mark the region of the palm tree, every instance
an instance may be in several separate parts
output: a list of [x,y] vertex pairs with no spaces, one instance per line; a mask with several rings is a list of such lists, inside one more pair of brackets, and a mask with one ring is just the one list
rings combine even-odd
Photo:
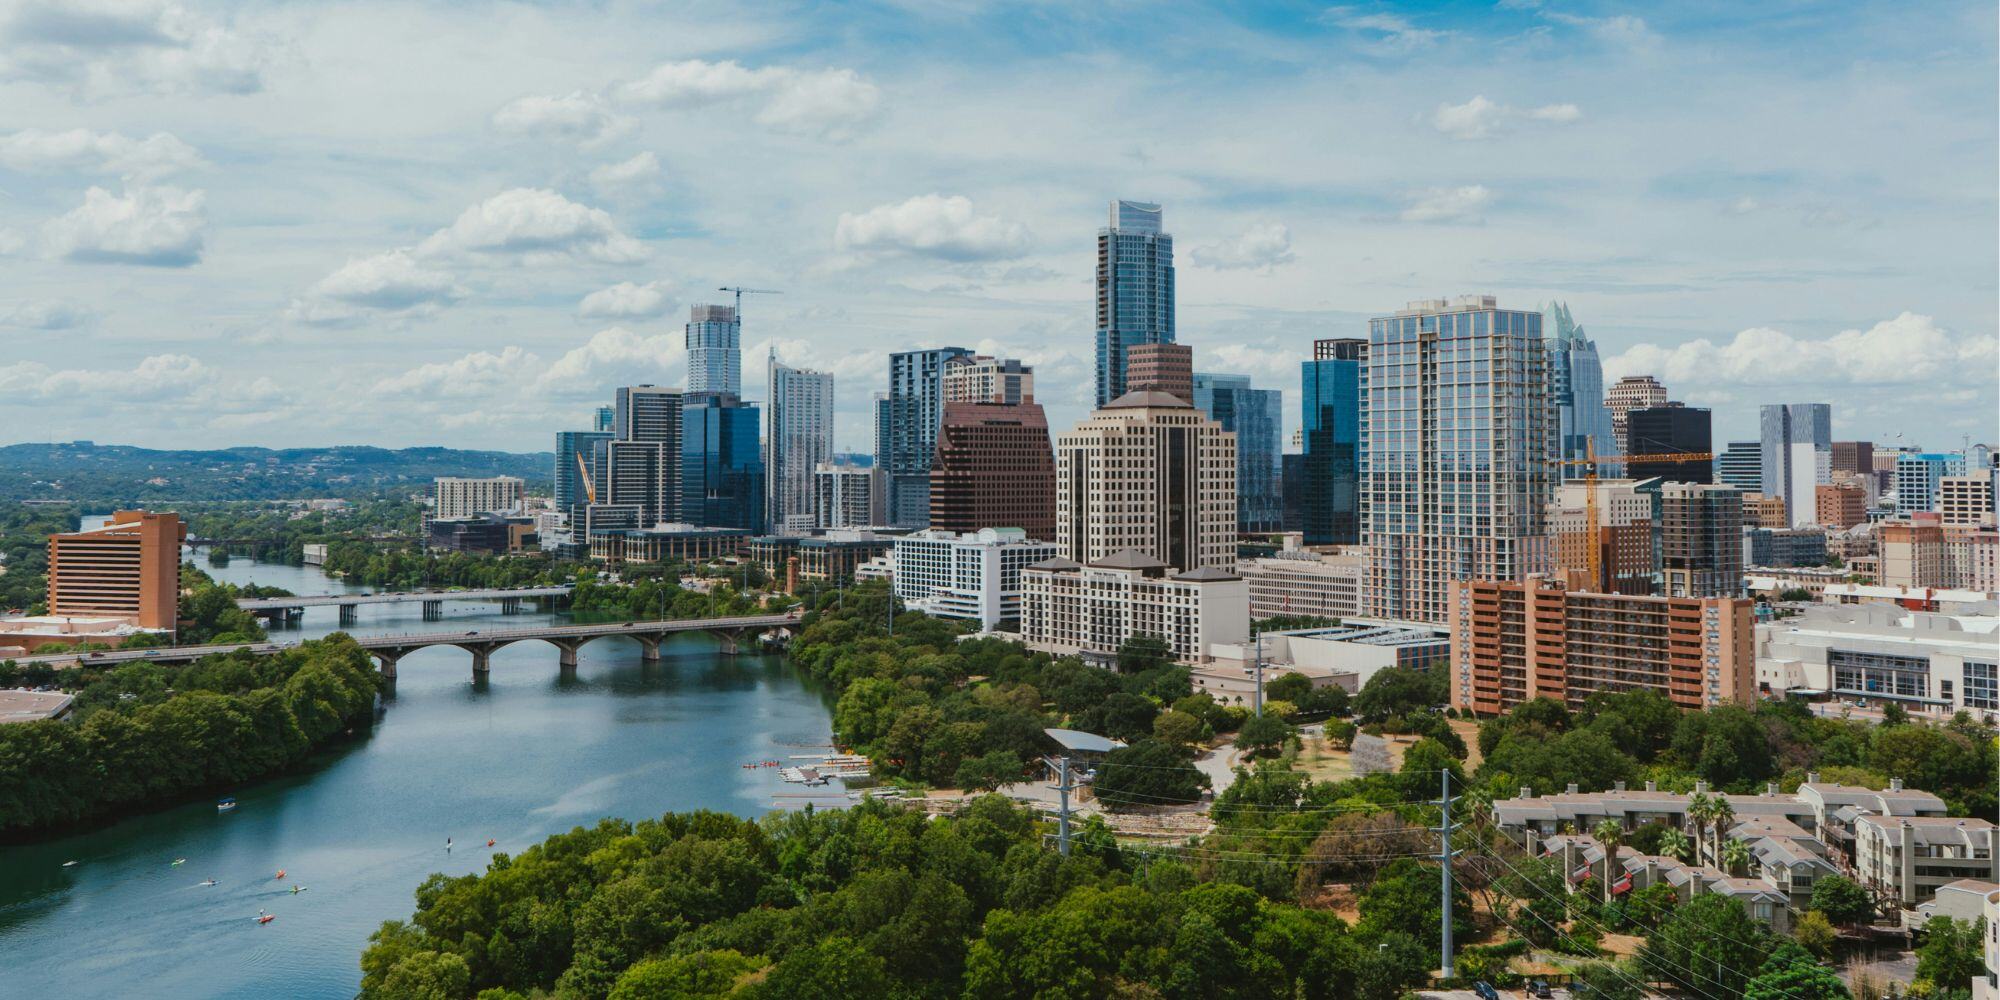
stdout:
[[1660,838],[1660,849],[1663,854],[1685,861],[1689,860],[1691,844],[1686,834],[1677,829],[1668,828]]
[[1608,818],[1596,824],[1592,832],[1593,837],[1599,843],[1606,854],[1604,878],[1604,900],[1609,903],[1611,896],[1611,888],[1617,864],[1617,851],[1623,832],[1619,822]]
[[1713,814],[1713,801],[1705,792],[1697,791],[1690,797],[1686,813],[1688,819],[1693,828],[1694,835],[1695,861],[1699,860],[1705,831]]
[[1723,850],[1723,838],[1727,831],[1736,824],[1733,807],[1720,793],[1712,797],[1711,814],[1711,823],[1714,829],[1714,847],[1718,861]]
[[1732,875],[1738,875],[1747,870],[1751,855],[1748,845],[1743,840],[1731,838],[1722,848],[1721,854],[1725,870]]

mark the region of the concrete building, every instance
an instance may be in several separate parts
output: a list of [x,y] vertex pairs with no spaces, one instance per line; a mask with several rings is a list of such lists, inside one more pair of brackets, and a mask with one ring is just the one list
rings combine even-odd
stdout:
[[[1393,667],[1421,671],[1447,668],[1450,655],[1450,636],[1440,630],[1360,620],[1329,627],[1263,632],[1240,644],[1214,646],[1215,664],[1209,674],[1251,667],[1260,660],[1267,669],[1266,684],[1276,676],[1267,671],[1294,672],[1307,676],[1317,686],[1334,684],[1353,694],[1358,692],[1379,671]],[[1215,694],[1216,680],[1212,675],[1205,684],[1198,674],[1195,683]]]
[[1933,899],[1941,886],[1965,879],[2000,882],[2000,852],[1995,852],[1995,824],[1983,818],[1862,815],[1854,823],[1856,873],[1861,884],[1897,899],[1906,909]]
[[1625,455],[1700,455],[1704,457],[1686,460],[1628,461],[1624,469],[1625,476],[1634,479],[1658,478],[1669,482],[1713,483],[1711,411],[1670,401],[1662,406],[1637,408],[1626,412]]
[[817,522],[814,471],[833,456],[835,381],[831,373],[791,367],[778,362],[774,346],[768,366],[768,424],[764,437],[765,454],[764,464],[768,491],[766,521],[774,531],[800,533],[811,531]]
[[627,563],[659,563],[673,561],[701,563],[737,556],[753,534],[746,529],[700,526],[681,523],[671,523],[636,529],[613,529],[593,531],[589,536],[590,555],[614,570]]
[[679,515],[680,449],[676,444],[660,441],[614,439],[603,444],[603,482],[598,492],[599,501],[605,504],[637,507],[640,512],[640,528],[671,522]]
[[1127,351],[1138,344],[1175,343],[1175,278],[1173,237],[1163,230],[1163,213],[1159,204],[1120,200],[1112,201],[1108,226],[1097,233],[1096,297],[1096,406],[1100,408],[1127,394]]
[[1567,461],[1560,471],[1563,478],[1583,478],[1590,470],[1588,466],[1566,464],[1592,454],[1608,457],[1618,455],[1623,444],[1612,424],[1611,412],[1606,406],[1601,363],[1596,344],[1587,338],[1564,303],[1553,303],[1543,311],[1543,322],[1553,402],[1558,412],[1559,457]]
[[823,462],[814,469],[816,527],[821,529],[866,527],[876,525],[882,521],[876,502],[876,473],[874,468],[827,462]]
[[1744,567],[1741,534],[1743,522],[1741,490],[1724,484],[1666,483],[1656,487],[1659,502],[1658,527],[1659,578],[1654,594],[1675,598],[1736,597],[1743,596]]
[[1606,391],[1605,406],[1612,422],[1614,440],[1622,445],[1627,435],[1627,415],[1631,410],[1663,406],[1668,402],[1667,389],[1652,375],[1623,376]]
[[1046,418],[1040,405],[1031,401],[1018,403],[959,401],[946,404],[930,474],[929,525],[959,535],[987,528],[1020,528],[1032,540],[1053,541],[1056,534],[1055,468]]
[[1965,475],[1950,475],[1939,478],[1937,509],[1941,517],[1941,523],[1947,526],[1992,526],[2000,523],[2000,516],[1996,516],[1995,483],[2000,474],[1991,468]]
[[1867,522],[1867,492],[1859,482],[1850,481],[1815,486],[1816,523],[1827,529],[1845,529]]
[[800,583],[841,583],[854,581],[857,568],[872,559],[887,556],[893,544],[893,537],[868,531],[838,530],[810,536],[768,535],[749,539],[744,555],[758,564],[789,593],[796,593]]
[[31,722],[68,717],[73,706],[74,695],[60,692],[41,692],[26,690],[0,690],[0,724]]
[[1963,709],[1979,717],[2000,715],[2000,617],[1964,616],[1912,611],[1888,604],[1825,604],[1807,608],[1802,614],[1759,624],[1756,631],[1757,682],[1760,689],[1773,694],[1827,695],[1879,704],[1895,701],[1912,713],[1948,717]]
[[1771,528],[1786,528],[1791,526],[1784,499],[1755,492],[1750,492],[1743,495],[1744,525]]
[[1022,636],[1029,646],[1061,654],[1078,654],[1099,662],[1110,662],[1126,639],[1140,634],[1163,638],[1178,662],[1196,664],[1209,662],[1217,645],[1242,643],[1249,638],[1248,594],[1245,582],[1227,571],[1208,566],[1182,572],[1143,552],[1127,548],[1087,567],[1060,556],[1028,567],[1022,571]]
[[1021,617],[1021,570],[1057,556],[1055,543],[1031,540],[1020,528],[988,528],[965,534],[931,529],[896,538],[892,548],[893,584],[897,596],[909,606],[932,616],[979,622],[980,630],[990,632]]
[[138,629],[173,632],[177,629],[178,615],[180,548],[187,536],[186,527],[176,513],[123,510],[115,511],[107,522],[96,528],[50,535],[47,545],[47,617],[58,619],[67,617],[112,619]]
[[1792,526],[1807,524],[1816,513],[1814,486],[1831,481],[1831,407],[1825,403],[1766,404],[1760,410],[1761,430],[1762,495],[1783,499]]
[[647,385],[619,387],[615,394],[612,435],[618,440],[669,444],[677,448],[681,440],[682,393],[676,389]]
[[1278,478],[1281,446],[1279,427],[1282,416],[1282,395],[1278,390],[1254,389],[1248,376],[1205,373],[1194,374],[1193,405],[1236,437],[1237,467],[1236,483],[1238,531],[1247,534],[1282,530],[1282,509]]
[[1817,567],[1826,563],[1826,532],[1815,526],[1794,528],[1744,527],[1741,539],[1744,566],[1768,568]]
[[1894,492],[1896,508],[1902,512],[1936,511],[1939,506],[1939,492],[1941,480],[1946,477],[1964,476],[1967,472],[1965,457],[1961,454],[1904,452],[1897,455],[1894,467]]
[[425,546],[436,551],[498,555],[522,554],[540,545],[535,517],[528,515],[506,515],[489,511],[458,518],[430,520]]
[[[1547,514],[1551,560],[1550,575],[1567,589],[1640,595],[1654,593],[1657,576],[1655,526],[1658,483],[1654,481],[1599,480],[1594,484],[1598,527],[1593,533],[1589,524],[1591,483],[1583,481],[1567,481],[1558,487]],[[1596,578],[1591,575],[1590,548],[1594,534],[1598,549]]]
[[1737,441],[1728,443],[1724,451],[1717,455],[1715,462],[1715,481],[1732,485],[1747,493],[1756,493],[1762,489],[1761,443],[1757,441]]
[[1483,715],[1500,714],[1531,698],[1546,696],[1578,709],[1596,691],[1652,690],[1685,708],[1706,708],[1729,702],[1748,704],[1754,698],[1753,607],[1748,599],[1629,596],[1563,591],[1534,578],[1522,582],[1454,581],[1451,586],[1451,705]]
[[1365,380],[1361,507],[1364,541],[1372,550],[1369,592],[1373,617],[1435,623],[1448,621],[1447,589],[1452,580],[1517,579],[1541,568],[1546,560],[1545,513],[1554,486],[1555,410],[1550,404],[1540,313],[1501,310],[1492,296],[1463,296],[1454,301],[1420,300],[1393,315],[1371,320]]
[[960,402],[995,403],[1014,405],[1034,402],[1033,368],[1016,359],[1003,359],[982,355],[953,357],[947,360],[941,378],[941,390],[945,404]]
[[972,356],[965,348],[942,348],[890,353],[889,392],[877,400],[877,443],[876,466],[882,478],[881,508],[886,523],[901,527],[920,528],[928,524],[930,471],[935,455],[937,434],[944,411],[943,375],[950,361]]
[[1362,589],[1367,579],[1368,555],[1364,546],[1343,546],[1330,551],[1289,548],[1269,557],[1238,561],[1235,571],[1248,585],[1251,618],[1260,619],[1283,615],[1311,615],[1344,620],[1363,614]]
[[509,512],[520,508],[522,501],[522,479],[506,476],[486,478],[437,477],[434,482],[434,501],[431,516],[440,519],[459,519],[486,512]]
[[1056,540],[1068,560],[1094,565],[1117,553],[1131,548],[1178,570],[1234,567],[1237,529],[1235,497],[1236,438],[1182,399],[1155,391],[1123,395],[1060,436],[1057,443]]
[[1935,523],[1898,522],[1880,522],[1876,527],[1880,565],[1879,583],[1885,586],[1919,588],[1947,588],[1957,584],[1948,575],[1943,526]]
[[[1286,527],[1302,531],[1309,545],[1355,545],[1361,542],[1360,506],[1361,382],[1369,343],[1364,338],[1315,339],[1313,360],[1301,362],[1302,436],[1303,453],[1295,464],[1287,455],[1283,487],[1285,495],[1297,497],[1301,523]],[[1293,483],[1295,466],[1300,482]]]
[[[1907,610],[1936,612],[1965,616],[1990,616],[2000,612],[1993,593],[1959,589],[1913,588],[1851,583],[1838,579],[1828,579],[1816,589],[1815,600],[1828,604],[1893,606]],[[1827,577],[1840,577],[1841,570],[1821,570],[1816,572]]]
[[691,394],[713,393],[740,396],[742,391],[741,380],[740,319],[734,306],[696,304],[691,306],[689,321],[686,326],[686,346],[688,358],[687,392]]
[[1875,471],[1873,442],[1864,441],[1834,441],[1831,446],[1830,466],[1832,473],[1871,474]]
[[1162,392],[1193,402],[1193,375],[1192,348],[1188,345],[1173,343],[1133,344],[1126,349],[1127,392],[1151,391]]
[[2000,1000],[2000,887],[1984,896],[1982,911],[1984,923],[1983,948],[1985,974],[1973,981],[1973,1000]]

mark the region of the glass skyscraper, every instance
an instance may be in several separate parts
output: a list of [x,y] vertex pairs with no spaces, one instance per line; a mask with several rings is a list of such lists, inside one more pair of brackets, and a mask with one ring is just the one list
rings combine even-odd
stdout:
[[773,532],[809,532],[815,522],[814,495],[814,469],[832,458],[834,420],[834,375],[780,364],[773,352],[769,365],[769,426],[765,442],[769,497],[767,518]]
[[[1597,456],[1621,455],[1622,443],[1615,432],[1611,413],[1606,406],[1601,362],[1595,343],[1587,338],[1564,303],[1557,302],[1544,309],[1543,324],[1553,400],[1557,408],[1561,458],[1584,459],[1593,445]],[[1563,465],[1560,479],[1582,479],[1590,472],[1586,465]]]
[[1350,338],[1315,340],[1314,359],[1301,364],[1303,435],[1304,455],[1295,463],[1301,483],[1286,483],[1286,492],[1298,496],[1305,542],[1310,545],[1357,544],[1360,540],[1358,490],[1362,376],[1368,349],[1367,340]]
[[690,395],[700,393],[741,394],[740,320],[734,307],[717,305],[693,305],[686,329],[686,345],[688,357],[687,391]]
[[1949,453],[1920,453],[1906,452],[1897,455],[1893,469],[1894,495],[1897,509],[1903,512],[1936,510],[1941,478],[1945,476],[1961,476],[1967,473],[1967,460],[1963,454]]
[[759,441],[760,409],[730,395],[713,393],[689,398],[681,414],[680,520],[699,526],[740,528],[759,533],[765,531],[765,469]]
[[921,528],[928,525],[930,475],[944,406],[942,380],[947,360],[972,356],[965,348],[951,347],[890,354],[889,393],[877,401],[877,467],[882,470],[885,491],[884,516],[892,526]]
[[1163,209],[1157,204],[1120,200],[1111,203],[1109,226],[1099,231],[1096,279],[1096,340],[1095,405],[1100,408],[1126,392],[1126,349],[1135,344],[1175,342],[1173,237],[1162,230]]
[[1830,405],[1823,403],[1768,404],[1761,407],[1761,494],[1784,500],[1789,523],[1794,527],[1814,522],[1817,516],[1816,486],[1830,481],[1832,447]]
[[608,429],[592,431],[565,431],[557,432],[553,482],[553,493],[557,510],[566,514],[576,505],[587,501],[589,493],[585,474],[594,458],[595,442],[611,440],[612,435]]
[[1236,436],[1238,530],[1245,532],[1274,532],[1282,529],[1282,498],[1279,492],[1282,398],[1280,390],[1252,388],[1250,377],[1241,375],[1198,373],[1193,375],[1193,405]]
[[1719,454],[1715,460],[1715,481],[1734,486],[1745,492],[1760,492],[1762,488],[1762,468],[1761,445],[1759,441],[1732,441],[1727,444],[1725,451]]

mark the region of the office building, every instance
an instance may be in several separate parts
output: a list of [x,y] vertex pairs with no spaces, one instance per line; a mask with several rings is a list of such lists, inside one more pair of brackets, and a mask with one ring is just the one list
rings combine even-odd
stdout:
[[459,519],[486,512],[509,512],[520,507],[522,500],[522,479],[504,476],[484,478],[437,477],[434,482],[434,500],[431,515],[434,519]]
[[576,505],[587,502],[594,483],[590,466],[597,443],[612,440],[610,431],[563,431],[557,433],[552,482],[554,503],[559,511],[567,512]]
[[1193,375],[1193,406],[1236,436],[1237,466],[1236,482],[1238,530],[1247,534],[1282,530],[1282,509],[1278,477],[1280,457],[1280,422],[1282,414],[1281,391],[1252,388],[1249,376],[1199,373]]
[[171,632],[177,629],[178,612],[180,549],[187,536],[186,527],[176,513],[119,510],[99,527],[50,535],[47,545],[47,618],[113,619],[139,629]]
[[1127,393],[1127,349],[1138,344],[1173,343],[1175,339],[1175,310],[1173,238],[1163,231],[1163,212],[1158,204],[1119,200],[1111,202],[1109,226],[1099,231],[1097,239],[1096,294],[1096,406],[1101,408]]
[[1947,588],[1955,585],[1948,572],[1943,526],[1936,523],[1913,523],[1897,521],[1879,523],[1876,529],[1880,567],[1879,583],[1884,586],[1912,588]]
[[[1595,343],[1586,337],[1565,303],[1555,303],[1545,309],[1543,323],[1553,401],[1557,411],[1560,457],[1568,461],[1585,459],[1588,455],[1613,456],[1619,453],[1622,444],[1605,403],[1606,396],[1600,358]],[[1566,464],[1560,470],[1562,478],[1581,478],[1589,471],[1587,466]],[[1632,478],[1645,478],[1633,473]]]
[[1820,485],[1815,488],[1816,508],[1815,520],[1822,528],[1842,530],[1867,522],[1867,489],[1851,477],[1848,481]]
[[1890,603],[1872,604],[1821,604],[1805,607],[1800,614],[1762,624],[1757,629],[1758,683],[1768,693],[1821,692],[1843,699],[1864,699],[1879,704],[1895,701],[1912,713],[1947,718],[1964,709],[1977,717],[2000,714],[2000,620],[1990,615],[1966,616],[1909,610]]
[[1555,412],[1550,403],[1540,313],[1498,309],[1492,296],[1464,296],[1455,301],[1427,300],[1371,322],[1364,381],[1361,509],[1364,539],[1372,551],[1370,593],[1372,617],[1436,623],[1447,620],[1447,584],[1460,579],[1517,579],[1541,567],[1545,558],[1545,512],[1554,487]]
[[594,412],[593,430],[608,433],[614,432],[616,425],[616,406],[598,406]]
[[[1599,480],[1593,483],[1573,481],[1561,484],[1549,506],[1547,520],[1551,560],[1551,576],[1569,590],[1638,595],[1653,594],[1656,580],[1655,513],[1658,483],[1629,480]],[[1593,508],[1598,521],[1594,532],[1589,525]],[[1590,551],[1593,538],[1598,548],[1594,559]]]
[[1028,567],[1022,571],[1021,637],[1030,647],[1102,663],[1115,661],[1118,649],[1130,636],[1149,635],[1164,639],[1177,662],[1196,664],[1210,662],[1218,645],[1243,643],[1249,639],[1248,595],[1244,580],[1213,566],[1181,572],[1142,552],[1127,549],[1086,567],[1060,556]]
[[697,304],[690,307],[690,319],[686,326],[686,346],[688,358],[687,393],[691,395],[706,393],[741,395],[740,319],[734,306]]
[[1361,546],[1343,546],[1330,551],[1284,549],[1268,557],[1240,560],[1235,573],[1247,583],[1252,620],[1281,616],[1306,615],[1343,620],[1363,615],[1362,590],[1367,579],[1368,551]]
[[596,530],[589,534],[590,555],[613,571],[628,563],[658,564],[671,562],[704,563],[735,557],[743,550],[752,533],[742,528],[709,527],[678,523],[665,523],[642,528]]
[[616,390],[612,434],[616,440],[662,443],[677,447],[680,441],[681,415],[683,396],[680,390],[649,385],[621,387]]
[[433,550],[471,554],[504,555],[521,554],[539,545],[540,538],[535,517],[484,512],[453,519],[434,519],[429,522],[425,546]]
[[765,437],[765,468],[768,479],[767,521],[773,531],[800,533],[810,531],[816,524],[814,471],[832,458],[834,431],[834,376],[829,373],[791,367],[777,362],[774,348],[769,365],[768,422]]
[[2000,474],[1990,467],[1964,475],[1950,475],[1939,478],[1936,507],[1943,525],[1971,526],[2000,524],[2000,509],[1995,503],[1996,481],[2000,481]]
[[1612,422],[1614,440],[1622,444],[1626,438],[1626,417],[1630,410],[1663,406],[1668,402],[1667,389],[1651,374],[1623,377],[1606,391],[1605,406]]
[[1825,530],[1816,526],[1807,525],[1795,528],[1746,526],[1741,532],[1744,565],[1761,568],[1819,567],[1825,565],[1827,548]]
[[740,529],[754,535],[764,533],[766,504],[765,469],[759,443],[760,408],[723,393],[689,397],[682,411],[682,442],[680,450],[679,520],[701,527]]
[[572,544],[583,547],[583,554],[588,554],[591,535],[603,531],[636,529],[659,523],[647,520],[645,505],[634,503],[617,504],[601,502],[576,506],[570,516],[570,531]]
[[1831,444],[1830,467],[1832,473],[1872,474],[1875,470],[1874,459],[1874,446],[1872,442],[1860,441],[1836,441]]
[[1624,474],[1631,479],[1660,479],[1671,482],[1710,483],[1714,481],[1710,410],[1703,408],[1687,407],[1675,401],[1662,406],[1633,409],[1626,414],[1625,454],[1629,456],[1678,455],[1698,456],[1687,460],[1627,461]]
[[950,347],[890,354],[889,392],[877,400],[877,441],[876,464],[884,479],[883,514],[889,524],[901,527],[924,527],[928,524],[930,470],[944,408],[943,377],[948,361],[972,355],[964,348]]
[[1717,484],[1667,483],[1657,486],[1659,505],[1658,519],[1659,584],[1653,592],[1662,596],[1678,598],[1741,597],[1744,590],[1742,532],[1743,516],[1741,491],[1731,486]]
[[1134,344],[1126,349],[1126,384],[1128,392],[1159,391],[1192,402],[1193,398],[1192,346],[1174,343]]
[[765,535],[750,539],[745,551],[745,557],[758,564],[789,593],[797,593],[802,583],[843,583],[854,581],[858,567],[878,557],[886,558],[893,544],[893,537],[863,530],[837,530],[815,535]]
[[1759,492],[1762,488],[1762,450],[1760,441],[1729,442],[1724,452],[1716,456],[1714,482],[1725,483],[1746,492]]
[[1757,492],[1750,492],[1743,495],[1742,501],[1745,525],[1772,528],[1787,528],[1791,523],[1786,510],[1785,502],[1779,498],[1767,496]]
[[1299,527],[1308,545],[1353,545],[1361,541],[1359,492],[1360,486],[1359,454],[1361,437],[1362,377],[1369,342],[1358,338],[1316,339],[1313,360],[1301,362],[1302,438],[1304,454],[1299,463],[1302,482],[1285,484],[1287,493],[1296,493],[1302,516]]
[[1958,454],[1905,452],[1897,455],[1894,467],[1894,490],[1896,509],[1902,512],[1937,510],[1940,481],[1947,476],[1963,476],[1967,472],[1964,455]]
[[868,527],[880,522],[875,505],[875,472],[874,468],[838,463],[821,463],[814,472],[816,527],[823,529]]
[[1822,403],[1764,405],[1761,409],[1761,439],[1762,495],[1783,500],[1792,527],[1809,523],[1816,514],[1815,486],[1831,481],[1831,405]]
[[1032,403],[1034,399],[1033,369],[1016,359],[1003,359],[982,355],[947,358],[941,378],[941,389],[944,402],[982,402],[1011,404]]
[[1123,395],[1060,436],[1057,443],[1057,541],[1070,561],[1092,565],[1130,548],[1178,570],[1234,566],[1237,529],[1235,494],[1236,438],[1181,399],[1157,391]]
[[1288,451],[1280,456],[1280,487],[1283,527],[1284,532],[1303,534],[1306,530],[1306,454]]
[[[635,507],[640,511],[640,528],[676,520],[679,510],[680,451],[668,442],[620,440],[615,439],[604,443],[603,483],[597,499],[604,504]],[[588,535],[576,535],[578,541],[587,541]]]
[[1021,570],[1057,556],[1055,543],[1032,540],[1018,528],[984,528],[964,535],[932,528],[894,539],[892,552],[893,586],[898,597],[911,607],[931,615],[979,623],[981,631],[994,631],[1004,622],[1018,621],[1021,614]]
[[1055,535],[1055,468],[1046,419],[1040,405],[1033,403],[966,402],[947,402],[938,435],[936,452],[930,475],[928,524],[949,533],[966,534],[989,528],[1020,528],[1030,540],[1053,542]]
[[1753,605],[1749,599],[1613,595],[1566,591],[1533,577],[1524,581],[1454,581],[1450,584],[1452,671],[1451,706],[1485,715],[1499,714],[1535,697],[1548,697],[1578,710],[1592,693],[1649,689],[1685,709],[1704,709],[1727,703],[1752,704],[1755,693]]

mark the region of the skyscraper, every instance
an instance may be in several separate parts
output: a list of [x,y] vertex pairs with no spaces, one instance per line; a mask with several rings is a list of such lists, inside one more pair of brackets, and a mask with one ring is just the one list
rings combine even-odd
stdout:
[[777,362],[774,349],[769,365],[768,420],[765,467],[769,482],[767,519],[771,530],[781,532],[806,532],[815,525],[814,470],[832,456],[834,427],[834,375],[827,373],[790,367]]
[[[597,500],[603,504],[635,507],[639,511],[640,527],[647,527],[676,520],[678,516],[679,451],[675,444],[663,441],[613,439],[604,443],[602,481]],[[588,541],[587,535],[580,535],[581,540]]]
[[1028,539],[1049,542],[1055,538],[1055,473],[1046,417],[1037,403],[948,402],[939,431],[935,459],[930,473],[929,526],[961,535],[988,528],[1021,528]]
[[596,409],[593,429],[602,432],[612,432],[615,426],[615,406],[601,406]]
[[1822,403],[1764,405],[1761,409],[1761,494],[1784,501],[1790,524],[1796,526],[1811,523],[1816,514],[1816,486],[1830,481],[1831,439],[1830,405]]
[[1010,404],[1034,401],[1033,369],[1018,360],[977,355],[947,359],[942,376],[942,395],[944,402],[990,402]]
[[680,451],[680,520],[704,527],[740,528],[756,533],[765,531],[765,470],[759,444],[760,409],[728,394],[710,393],[690,397],[682,410],[682,435]]
[[1447,621],[1447,587],[1454,580],[1517,580],[1539,567],[1545,555],[1545,511],[1553,492],[1556,432],[1540,313],[1499,309],[1492,296],[1462,296],[1455,300],[1421,300],[1390,316],[1371,319],[1364,380],[1361,505],[1364,540],[1371,548],[1370,599],[1373,616],[1439,623]]
[[1128,548],[1182,571],[1234,566],[1237,534],[1235,503],[1235,437],[1184,401],[1160,392],[1134,392],[1121,397],[1057,438],[1057,541],[1064,555],[1077,563],[1094,564]]
[[683,400],[679,390],[648,385],[619,387],[616,391],[612,435],[619,440],[678,444],[680,439],[680,423]]
[[877,520],[874,504],[874,468],[827,461],[815,469],[815,499],[816,528],[854,528],[872,526]]
[[881,469],[885,491],[883,513],[891,525],[903,527],[927,527],[929,510],[929,476],[944,406],[942,380],[947,361],[972,354],[964,348],[948,347],[890,354],[889,392],[877,400],[877,467]]
[[613,434],[608,430],[589,431],[563,431],[557,433],[552,482],[554,499],[557,510],[566,514],[576,505],[587,501],[589,490],[586,479],[596,443],[611,440]]
[[1718,455],[1715,461],[1715,480],[1734,486],[1745,492],[1760,492],[1762,488],[1762,465],[1761,444],[1757,441],[1730,441],[1724,452]]
[[690,320],[686,327],[686,345],[688,356],[687,394],[714,393],[741,395],[740,321],[734,306],[697,304],[690,308]]
[[[1558,411],[1558,433],[1562,459],[1584,459],[1591,451],[1600,456],[1618,455],[1623,442],[1617,435],[1605,402],[1602,367],[1595,343],[1587,338],[1564,303],[1553,303],[1544,312],[1544,329],[1553,399]],[[1561,478],[1583,478],[1589,470],[1584,465],[1562,465]]]
[[1937,510],[1940,480],[1946,476],[1962,476],[1967,472],[1966,459],[1962,454],[1948,453],[1923,453],[1905,452],[1897,455],[1894,470],[1894,492],[1897,510],[1905,512]]
[[[1686,407],[1676,401],[1663,406],[1634,409],[1627,413],[1624,452],[1627,456],[1687,454],[1709,455],[1712,451],[1711,412],[1705,408]],[[1634,480],[1660,478],[1675,482],[1709,483],[1713,481],[1713,461],[1710,456],[1688,461],[1627,462],[1625,475]]]
[[1656,592],[1662,596],[1679,598],[1740,597],[1743,589],[1742,492],[1734,487],[1714,484],[1666,483],[1659,486],[1659,545],[1660,583]]
[[1132,344],[1126,350],[1126,391],[1161,391],[1190,402],[1193,398],[1192,346],[1174,343]]
[[1662,406],[1668,401],[1667,389],[1650,374],[1623,377],[1606,392],[1605,406],[1612,422],[1614,441],[1622,445],[1626,435],[1626,415],[1631,409]]
[[1273,532],[1281,529],[1282,507],[1278,478],[1281,447],[1280,423],[1283,397],[1279,390],[1253,388],[1249,376],[1197,373],[1192,378],[1193,405],[1237,437],[1237,513],[1240,532]]
[[1111,202],[1109,226],[1098,232],[1096,282],[1096,406],[1103,407],[1127,391],[1126,349],[1137,344],[1175,342],[1175,313],[1173,239],[1163,231],[1163,212],[1158,204],[1119,200]]
[[1367,357],[1368,341],[1357,338],[1315,340],[1313,360],[1302,362],[1303,455],[1296,464],[1301,482],[1293,484],[1288,473],[1285,492],[1297,495],[1302,509],[1304,541],[1312,545],[1350,545],[1360,542],[1359,502],[1361,397],[1361,380]]

